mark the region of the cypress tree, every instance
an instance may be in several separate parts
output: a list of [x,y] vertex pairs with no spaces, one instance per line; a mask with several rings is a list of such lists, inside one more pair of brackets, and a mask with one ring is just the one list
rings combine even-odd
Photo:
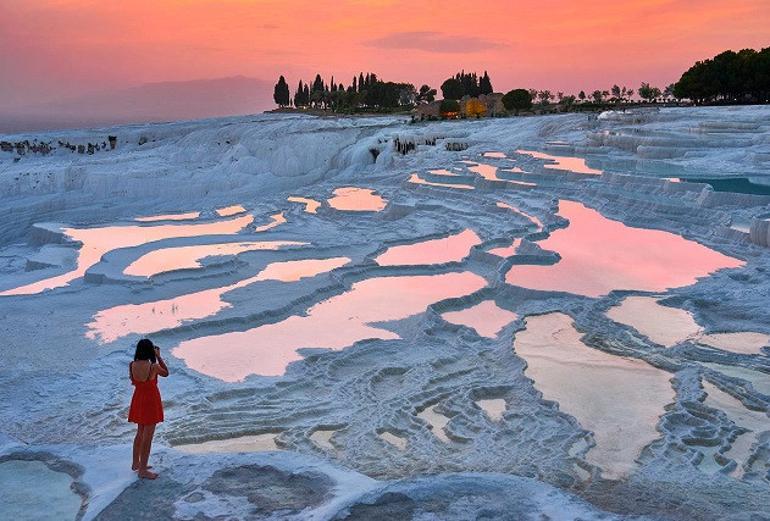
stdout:
[[274,99],[275,103],[281,107],[289,106],[290,93],[288,85],[285,80],[284,76],[281,75],[277,83],[274,88]]

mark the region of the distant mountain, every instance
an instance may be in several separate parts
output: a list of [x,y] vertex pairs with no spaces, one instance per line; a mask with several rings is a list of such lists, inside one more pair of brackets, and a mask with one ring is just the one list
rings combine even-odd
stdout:
[[272,83],[258,79],[237,76],[227,78],[153,83],[122,89],[101,92],[24,107],[0,115],[0,132],[82,127],[132,123],[166,121],[246,114],[260,112],[272,106]]

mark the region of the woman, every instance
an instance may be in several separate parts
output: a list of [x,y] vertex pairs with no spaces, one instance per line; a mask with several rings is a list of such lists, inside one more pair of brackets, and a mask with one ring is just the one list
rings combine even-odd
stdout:
[[159,475],[149,470],[148,461],[156,424],[163,421],[164,417],[160,393],[157,384],[157,376],[167,377],[169,373],[167,366],[160,356],[160,349],[154,345],[149,339],[142,339],[137,344],[134,359],[129,366],[129,375],[132,383],[135,387],[129,411],[128,421],[137,424],[137,430],[133,445],[133,455],[132,470],[137,471],[140,478],[147,479],[155,479]]

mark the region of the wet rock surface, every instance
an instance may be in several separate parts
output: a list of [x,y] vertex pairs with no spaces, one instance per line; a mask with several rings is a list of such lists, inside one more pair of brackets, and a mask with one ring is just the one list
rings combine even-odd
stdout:
[[[317,519],[583,519],[644,516],[654,519],[764,519],[770,484],[770,345],[770,250],[752,238],[750,223],[767,217],[770,201],[761,195],[714,190],[713,180],[737,175],[766,183],[767,108],[717,108],[617,114],[591,119],[583,115],[406,125],[396,119],[322,119],[288,116],[168,124],[109,130],[120,145],[106,154],[80,155],[65,149],[0,161],[0,293],[70,274],[50,291],[0,296],[0,333],[6,341],[5,364],[13,370],[0,373],[0,455],[48,452],[83,469],[84,519],[142,519],[141,502],[170,519],[312,518]],[[536,316],[563,315],[581,355],[559,360],[567,382],[597,357],[619,374],[639,366],[656,375],[655,409],[632,455],[596,457],[615,425],[630,424],[636,409],[617,405],[608,419],[599,399],[583,403],[588,414],[546,388],[547,377],[558,386],[558,374],[537,375],[536,364],[515,349]],[[126,466],[134,427],[124,421],[131,388],[124,377],[133,342],[147,334],[166,352],[173,378],[160,382],[167,412],[156,438],[158,482],[136,482]],[[126,276],[127,266],[162,249],[167,260],[191,247],[229,244],[227,255],[209,256],[143,277]],[[130,230],[153,240],[119,241],[100,252],[77,274],[81,245],[62,230],[100,228],[123,240]],[[580,216],[563,211],[572,204],[626,238],[587,236],[592,246],[576,253],[554,239],[580,231]],[[438,244],[464,233],[472,238],[458,250],[418,251],[405,261],[378,264],[383,253],[403,245]],[[374,211],[343,211],[330,204],[339,188],[356,188],[383,198]],[[291,270],[305,260],[347,259],[306,276]],[[88,130],[38,138],[38,142],[95,142]],[[152,320],[98,320],[113,309],[146,313]],[[659,330],[658,309],[670,309],[681,331]],[[274,250],[243,248],[256,240],[303,244]],[[634,396],[651,389],[624,389],[639,378],[613,378],[612,384]],[[381,283],[382,291],[359,304],[350,295]],[[508,275],[536,271],[558,287]],[[204,226],[211,234],[182,234],[168,226]],[[641,299],[655,305],[634,307],[634,321],[616,313]],[[701,252],[694,261],[671,250],[671,243]],[[393,283],[434,278],[443,285],[406,284],[395,293]],[[210,356],[193,360],[181,346],[194,346]],[[235,354],[231,340],[257,331]],[[637,272],[632,249],[645,257],[645,273]],[[174,447],[197,444],[202,448],[192,455]],[[688,270],[706,257],[716,262],[696,271]],[[11,136],[5,142],[33,141],[36,136]],[[312,320],[319,310],[332,310],[326,320]],[[587,243],[580,234],[567,247]],[[223,233],[220,225],[239,219]]]

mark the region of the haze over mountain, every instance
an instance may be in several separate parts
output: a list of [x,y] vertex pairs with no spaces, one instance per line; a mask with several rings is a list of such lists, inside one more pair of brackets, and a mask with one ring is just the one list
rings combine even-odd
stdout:
[[223,78],[151,83],[120,89],[99,91],[84,95],[14,108],[0,109],[0,132],[70,128],[132,123],[165,121],[256,113],[271,107],[273,84],[267,81],[241,76]]

